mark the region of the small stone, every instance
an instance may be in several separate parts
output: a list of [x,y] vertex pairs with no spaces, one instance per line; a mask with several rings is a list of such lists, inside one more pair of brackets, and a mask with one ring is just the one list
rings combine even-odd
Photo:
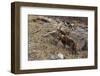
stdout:
[[57,57],[59,56],[51,55],[47,58],[51,60],[55,60],[60,59]]
[[61,59],[64,59],[64,57],[62,53],[58,53],[58,57]]

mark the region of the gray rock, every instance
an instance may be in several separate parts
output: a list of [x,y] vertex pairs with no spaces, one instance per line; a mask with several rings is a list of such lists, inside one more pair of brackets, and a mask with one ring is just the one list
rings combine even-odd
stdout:
[[59,59],[59,57],[53,54],[50,54],[48,58],[46,59],[55,60]]
[[58,53],[58,55],[57,55],[60,59],[64,59],[64,55],[62,53]]

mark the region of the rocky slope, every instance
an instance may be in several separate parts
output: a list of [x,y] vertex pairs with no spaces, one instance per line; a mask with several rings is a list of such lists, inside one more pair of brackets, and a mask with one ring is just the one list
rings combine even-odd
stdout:
[[47,60],[64,59],[72,59],[83,58],[87,58],[88,52],[88,28],[87,23],[88,19],[85,17],[70,17],[54,16],[43,16],[29,15],[28,18],[28,60]]

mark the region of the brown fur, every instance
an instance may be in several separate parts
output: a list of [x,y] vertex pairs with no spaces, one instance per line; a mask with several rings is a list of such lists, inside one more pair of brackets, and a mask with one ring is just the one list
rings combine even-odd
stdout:
[[65,48],[66,45],[70,46],[70,47],[72,51],[72,53],[76,53],[76,47],[77,47],[75,43],[72,39],[65,35],[62,35],[61,39],[60,39],[64,46]]
[[59,37],[59,41],[60,39],[63,44],[65,48],[66,45],[70,46],[70,49],[73,51],[71,52],[76,54],[77,46],[77,45],[74,40],[73,40],[68,36],[61,30],[61,26],[58,30],[58,31],[61,35]]

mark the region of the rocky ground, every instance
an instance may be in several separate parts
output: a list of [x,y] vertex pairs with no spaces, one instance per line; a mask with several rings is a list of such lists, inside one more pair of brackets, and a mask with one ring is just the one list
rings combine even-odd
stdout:
[[72,59],[83,58],[87,58],[88,56],[88,45],[87,47],[88,41],[88,25],[87,27],[88,23],[87,24],[88,19],[85,17],[68,17],[52,16],[41,16],[33,15],[29,15],[28,18],[28,60],[49,60],[66,59]]

